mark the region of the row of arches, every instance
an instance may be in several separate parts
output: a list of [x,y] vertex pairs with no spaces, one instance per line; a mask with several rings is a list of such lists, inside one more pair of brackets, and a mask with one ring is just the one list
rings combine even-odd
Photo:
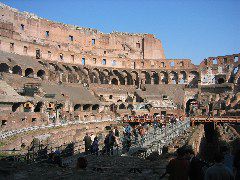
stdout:
[[34,72],[33,68],[29,68],[23,69],[21,66],[17,65],[16,65],[11,68],[8,64],[4,63],[0,63],[0,73],[9,73],[16,74],[21,76],[30,77],[35,77],[35,72],[36,74],[36,76],[42,79],[45,79],[46,73],[43,69],[37,70],[39,71]]
[[[79,81],[89,83],[107,84],[122,85],[134,85],[138,86],[141,84],[186,84],[188,83],[193,84],[197,84],[199,79],[199,73],[196,71],[192,71],[188,72],[184,71],[169,71],[171,72],[165,71],[134,71],[111,69],[102,69],[96,68],[92,69],[85,67],[67,65],[63,64],[47,63],[40,61],[39,60],[39,64],[50,71],[49,75],[59,76],[52,79],[58,81],[63,79],[67,82],[74,83],[78,83]],[[23,76],[28,77],[32,77],[36,76],[42,78],[40,79],[45,79],[46,75],[46,71],[42,69],[35,72],[33,68],[29,68],[23,69],[18,65],[11,67],[5,63],[0,63],[0,72],[9,72]]]

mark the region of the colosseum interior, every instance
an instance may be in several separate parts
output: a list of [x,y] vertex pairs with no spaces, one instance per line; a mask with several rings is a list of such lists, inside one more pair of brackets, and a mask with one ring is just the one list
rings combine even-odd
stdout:
[[[59,146],[72,142],[81,141],[87,130],[95,133],[104,131],[105,127],[119,122],[122,118],[130,116],[137,116],[145,114],[166,116],[173,115],[185,117],[190,116],[206,116],[227,117],[240,115],[240,95],[239,91],[240,85],[240,53],[205,58],[199,65],[194,65],[190,59],[166,59],[161,41],[152,34],[138,34],[114,32],[106,34],[94,29],[80,27],[51,21],[26,12],[20,12],[1,3],[0,9],[0,126],[1,150],[13,150],[25,153],[35,137],[54,145]],[[83,151],[83,145],[78,150]]]

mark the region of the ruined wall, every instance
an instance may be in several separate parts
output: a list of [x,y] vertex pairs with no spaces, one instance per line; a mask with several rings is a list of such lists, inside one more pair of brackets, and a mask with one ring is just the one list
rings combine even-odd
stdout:
[[[8,52],[13,51],[21,55],[26,55],[36,57],[36,50],[39,50],[41,58],[49,60],[62,61],[70,63],[83,64],[111,67],[111,66],[122,67],[129,67],[129,63],[137,59],[152,59],[154,60],[165,59],[161,41],[157,39],[152,35],[148,34],[135,34],[114,32],[109,34],[104,34],[95,29],[85,28],[54,22],[40,18],[33,14],[18,12],[17,10],[1,4],[0,20],[1,44],[1,49]],[[10,44],[15,48],[9,48]]]

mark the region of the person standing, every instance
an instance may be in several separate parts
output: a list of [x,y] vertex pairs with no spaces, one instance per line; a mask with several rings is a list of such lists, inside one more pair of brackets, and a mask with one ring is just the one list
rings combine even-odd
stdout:
[[98,155],[99,147],[99,143],[97,135],[94,139],[94,140],[91,146],[91,153],[97,155]]
[[86,133],[86,135],[83,140],[85,144],[85,152],[87,155],[90,151],[91,146],[92,142],[91,137],[90,138],[89,133]]
[[205,180],[234,180],[233,174],[232,174],[230,169],[226,167],[223,163],[224,159],[224,155],[220,153],[216,153],[214,158],[215,164],[207,169],[207,170],[205,174]]
[[177,151],[177,157],[171,160],[169,163],[166,168],[166,174],[167,172],[170,176],[169,175],[169,180],[188,180],[189,168],[189,162],[185,157],[185,150],[182,148],[178,148]]
[[235,180],[236,180],[240,179],[240,150],[238,150],[234,157],[233,165],[234,169]]

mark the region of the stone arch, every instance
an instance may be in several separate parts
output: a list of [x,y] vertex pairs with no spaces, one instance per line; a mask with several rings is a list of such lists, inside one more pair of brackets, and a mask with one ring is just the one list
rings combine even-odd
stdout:
[[85,67],[82,69],[82,71],[87,77],[89,77],[89,69]]
[[10,73],[9,72],[10,68],[8,64],[4,63],[1,63],[0,66],[0,72]]
[[162,70],[159,74],[159,79],[160,79],[159,83],[162,84],[167,84],[168,82],[168,76],[167,72],[163,71]]
[[95,111],[99,110],[99,104],[95,104],[92,106],[92,110]]
[[142,80],[141,84],[151,84],[151,78],[150,74],[146,71],[142,71],[141,74],[141,80]]
[[134,71],[132,71],[131,74],[133,80],[133,84],[137,87],[139,87],[139,77],[138,72]]
[[126,107],[123,103],[119,105],[119,109],[126,109]]
[[187,75],[185,71],[180,71],[178,78],[179,78],[179,84],[185,84],[187,81]]
[[34,77],[34,72],[32,68],[29,68],[25,69],[25,77]]
[[127,107],[127,109],[132,110],[134,109],[134,106],[131,104],[130,103]]
[[12,112],[14,112],[19,111],[17,110],[21,107],[22,103],[21,103],[17,102],[19,103],[14,103],[12,106]]
[[194,115],[195,108],[194,110],[195,103],[196,105],[198,103],[196,99],[190,99],[186,102],[186,106],[185,111],[186,115],[190,116],[188,115]]
[[111,83],[111,84],[118,85],[119,83],[117,78],[112,78]]
[[194,86],[198,85],[199,75],[200,74],[196,71],[190,71],[188,78],[188,82],[190,86]]
[[84,105],[83,106],[83,111],[90,111],[91,109],[91,105],[90,104],[86,104]]
[[125,74],[125,81],[127,85],[133,85],[133,80],[132,76],[127,70],[123,70],[122,73],[124,76]]
[[117,76],[119,80],[119,84],[124,85],[125,85],[125,80],[123,76],[118,70],[114,69],[113,72],[113,74]]
[[103,84],[109,84],[110,78],[110,74],[109,70],[105,69],[99,72],[99,79],[102,85]]
[[225,83],[225,79],[222,77],[221,77],[217,79],[217,84],[221,84]]
[[34,112],[41,112],[43,108],[44,103],[41,101],[39,101],[36,105],[34,109]]
[[74,107],[74,111],[81,111],[81,105],[79,104],[75,104]]
[[169,82],[172,84],[177,84],[178,82],[178,76],[177,72],[173,71],[172,70],[169,74]]
[[44,70],[39,70],[37,73],[37,77],[40,77],[41,79],[45,79],[46,74]]
[[157,72],[153,71],[152,74],[152,78],[153,84],[159,84],[159,76]]
[[12,68],[13,75],[14,74],[22,75],[22,68],[20,66],[16,65]]
[[93,70],[89,75],[89,76],[91,83],[99,83],[99,72],[97,70]]
[[110,111],[115,112],[116,112],[117,108],[117,105],[113,104],[111,104],[110,107]]

